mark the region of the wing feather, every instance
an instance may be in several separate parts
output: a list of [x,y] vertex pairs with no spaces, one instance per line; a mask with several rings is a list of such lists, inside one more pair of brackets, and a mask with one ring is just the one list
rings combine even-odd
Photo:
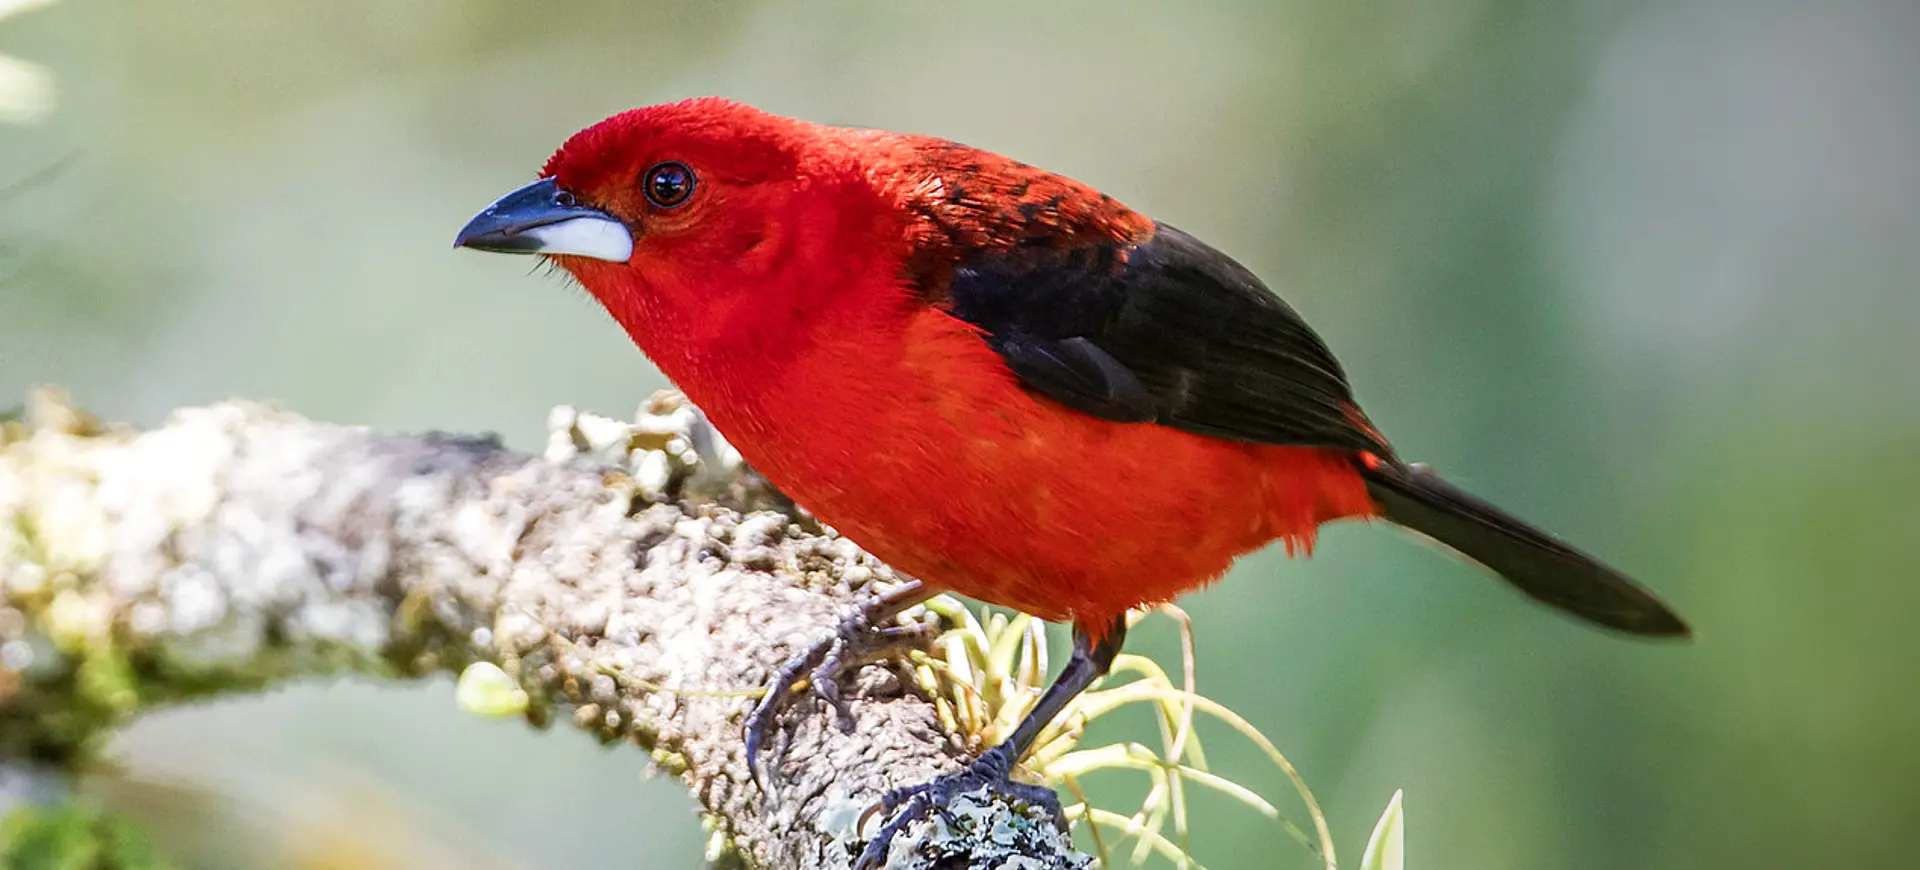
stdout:
[[1157,223],[1152,234],[1139,241],[1100,239],[1070,245],[990,250],[961,257],[945,296],[950,312],[983,328],[989,343],[1029,387],[1077,410],[1116,421],[1151,422],[1215,437],[1271,444],[1347,448],[1391,457],[1391,450],[1354,404],[1344,371],[1327,346],[1299,315],[1239,263],[1178,229]]

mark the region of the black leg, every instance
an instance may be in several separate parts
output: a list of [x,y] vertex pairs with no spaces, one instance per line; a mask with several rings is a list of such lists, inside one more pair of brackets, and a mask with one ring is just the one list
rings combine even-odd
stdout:
[[906,826],[948,803],[955,796],[985,788],[1049,810],[1063,830],[1067,824],[1057,795],[1050,789],[1012,781],[1009,777],[1014,765],[1028,752],[1042,731],[1074,698],[1107,673],[1125,641],[1125,616],[1116,619],[1098,644],[1076,627],[1073,653],[1067,665],[1030,712],[1005,741],[985,752],[965,769],[923,784],[890,791],[875,809],[885,812],[898,811],[868,843],[855,865],[855,870],[866,870],[884,865],[891,840]]
[[791,658],[769,682],[764,695],[749,716],[745,728],[746,757],[748,768],[770,800],[773,793],[757,759],[794,687],[805,678],[812,690],[832,707],[843,730],[851,727],[852,717],[846,701],[839,695],[838,678],[847,670],[879,654],[910,643],[921,634],[888,625],[901,613],[938,593],[915,579],[873,598],[839,625],[834,633],[806,651]]

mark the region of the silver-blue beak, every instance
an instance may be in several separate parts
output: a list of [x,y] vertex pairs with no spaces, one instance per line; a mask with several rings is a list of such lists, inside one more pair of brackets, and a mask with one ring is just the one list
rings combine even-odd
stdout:
[[456,237],[453,247],[503,253],[579,256],[624,263],[633,255],[633,234],[623,222],[603,211],[578,205],[573,195],[550,178],[543,178],[501,197],[469,221]]

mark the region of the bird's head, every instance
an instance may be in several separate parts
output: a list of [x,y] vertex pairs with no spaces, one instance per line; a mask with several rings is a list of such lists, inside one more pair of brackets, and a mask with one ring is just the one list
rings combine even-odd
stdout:
[[863,132],[816,125],[711,97],[630,110],[575,133],[547,162],[538,180],[503,196],[472,219],[458,234],[455,247],[544,256],[577,278],[652,355],[674,354],[664,343],[746,330],[745,318],[770,327],[769,320],[820,308],[820,296],[849,285],[835,273],[856,267],[846,252],[882,247],[860,245],[861,234],[886,232],[879,222],[885,212],[859,160],[866,151],[853,145]]

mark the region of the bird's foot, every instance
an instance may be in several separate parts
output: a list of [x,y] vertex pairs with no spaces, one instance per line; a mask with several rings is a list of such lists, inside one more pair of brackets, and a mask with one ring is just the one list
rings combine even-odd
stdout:
[[897,615],[898,609],[876,605],[865,607],[843,620],[832,634],[810,648],[790,658],[766,685],[766,692],[749,716],[745,726],[746,763],[764,795],[773,796],[767,774],[759,765],[759,755],[775,732],[780,711],[787,705],[795,688],[805,679],[812,692],[834,710],[837,724],[844,733],[852,730],[854,720],[848,701],[840,694],[839,681],[843,675],[863,665],[905,649],[924,648],[932,635],[924,627],[881,624]]
[[892,813],[890,820],[868,841],[853,870],[874,870],[885,865],[891,840],[908,826],[937,812],[943,813],[954,798],[984,790],[989,795],[1003,795],[1045,810],[1063,831],[1068,825],[1061,803],[1053,789],[1012,780],[1010,776],[1014,761],[1010,746],[1002,744],[987,751],[965,769],[922,784],[896,789],[886,794],[861,818],[861,828],[874,813]]

